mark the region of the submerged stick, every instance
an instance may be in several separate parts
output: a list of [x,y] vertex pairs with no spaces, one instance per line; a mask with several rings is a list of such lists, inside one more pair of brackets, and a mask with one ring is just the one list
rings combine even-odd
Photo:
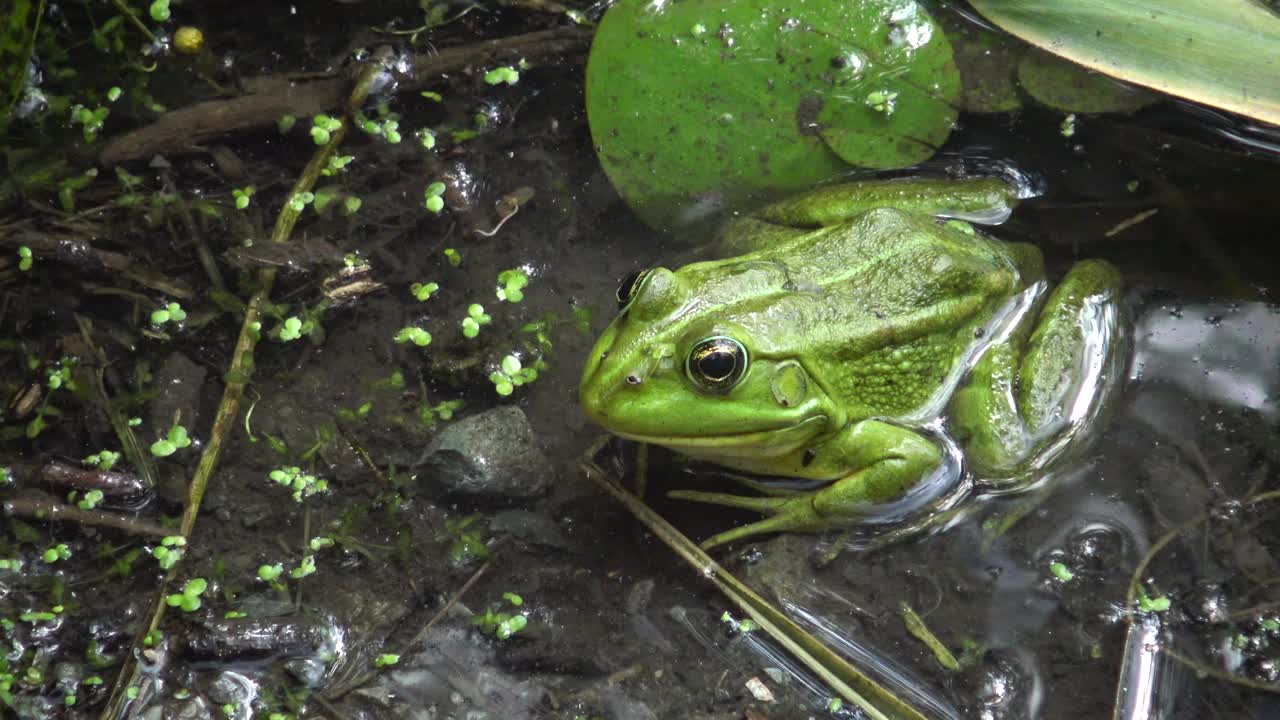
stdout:
[[[284,115],[307,117],[343,106],[348,85],[346,78],[330,73],[305,82],[294,75],[276,75],[245,80],[247,92],[239,97],[206,101],[165,113],[151,124],[112,138],[103,147],[98,160],[109,165],[159,154],[174,155],[200,152],[203,144],[229,133],[272,126]],[[438,81],[442,74],[460,72],[468,67],[492,64],[502,58],[525,58],[533,63],[586,49],[592,36],[589,30],[571,28],[536,32],[443,49],[436,53],[418,55],[408,73],[397,79],[396,92],[417,92]]]
[[588,457],[578,462],[581,473],[618,501],[650,530],[758,624],[779,644],[845,700],[852,703],[874,720],[926,720],[924,715],[825,645],[719,565],[697,545],[619,484]]
[[109,528],[119,530],[136,535],[159,537],[166,537],[178,534],[177,531],[150,523],[136,520],[110,512],[91,510],[82,510],[77,507],[56,502],[31,498],[14,498],[3,503],[2,507],[4,516],[24,517],[49,522],[71,522],[82,525]]
[[[226,379],[223,395],[209,437],[188,489],[188,498],[180,526],[181,536],[190,538],[209,482],[220,458],[222,449],[236,421],[240,403],[253,372],[253,353],[260,334],[261,311],[269,296],[276,274],[274,267],[259,271],[258,287],[247,306]],[[166,609],[165,596],[169,585],[179,573],[176,566],[162,580],[151,610],[150,620],[134,638],[133,651],[127,658],[115,682],[111,697],[100,718],[108,720],[124,717],[130,710],[128,691],[139,674],[137,659],[144,638],[159,628]],[[364,66],[350,94],[346,107],[346,117],[341,128],[331,134],[330,141],[317,150],[292,189],[291,195],[310,191],[353,122],[353,116],[364,104],[374,80],[383,69],[376,61]],[[271,241],[279,243],[287,242],[300,213],[286,202],[278,217]]]

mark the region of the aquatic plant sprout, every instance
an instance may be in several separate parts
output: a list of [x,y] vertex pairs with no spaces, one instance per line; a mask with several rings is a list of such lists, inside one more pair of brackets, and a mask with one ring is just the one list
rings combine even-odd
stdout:
[[200,597],[207,588],[208,583],[204,578],[196,577],[186,582],[180,593],[171,594],[166,597],[166,604],[172,607],[178,607],[185,612],[193,612],[201,607],[202,602]]
[[185,554],[186,538],[177,535],[164,537],[160,545],[152,549],[151,554],[157,561],[161,569],[167,570],[172,569]]
[[332,133],[338,131],[342,126],[342,121],[324,114],[320,114],[313,117],[313,125],[310,131],[311,136],[314,142],[318,146],[323,146],[330,142]]
[[439,288],[438,283],[432,282],[426,283],[413,283],[410,287],[411,293],[418,301],[423,302],[429,299]]
[[119,460],[121,456],[119,453],[104,449],[104,450],[86,457],[82,460],[83,464],[91,467],[95,467],[103,471],[110,471]]
[[300,338],[302,334],[303,321],[295,315],[285,319],[279,328],[278,333],[279,339],[286,342],[292,341]]
[[482,305],[473,303],[468,308],[468,317],[464,318],[461,323],[464,336],[468,338],[473,338],[478,336],[481,326],[486,325],[492,322],[491,316],[486,313]]
[[494,85],[502,84],[513,85],[519,81],[519,72],[514,68],[510,66],[501,66],[488,71],[483,78],[487,84]]
[[179,449],[185,448],[191,445],[191,440],[185,427],[179,424],[175,424],[169,430],[165,437],[157,440],[150,447],[150,451],[154,457],[166,457],[173,454]]
[[286,466],[271,471],[268,476],[270,480],[291,490],[293,499],[300,504],[305,498],[327,491],[327,481],[318,478],[312,474],[304,472],[297,466]]
[[84,496],[77,502],[77,507],[82,510],[92,510],[104,499],[104,493],[99,489],[93,489],[86,492]]
[[235,208],[239,210],[245,210],[249,206],[251,198],[256,190],[253,186],[248,186],[244,188],[233,189],[232,192]]
[[425,188],[424,195],[424,207],[429,211],[433,213],[438,213],[442,211],[444,207],[443,194],[446,189],[446,185],[442,182],[436,181],[430,184]]
[[393,340],[398,344],[412,343],[419,347],[427,347],[432,341],[432,337],[430,333],[420,328],[412,326],[406,326],[399,331]]
[[153,311],[150,316],[151,325],[158,326],[163,325],[168,322],[181,323],[187,318],[187,314],[178,302],[171,302],[166,304],[163,308]]
[[523,299],[523,289],[529,284],[529,276],[523,269],[515,268],[501,272],[498,276],[499,286],[496,291],[496,295],[499,301],[518,303]]

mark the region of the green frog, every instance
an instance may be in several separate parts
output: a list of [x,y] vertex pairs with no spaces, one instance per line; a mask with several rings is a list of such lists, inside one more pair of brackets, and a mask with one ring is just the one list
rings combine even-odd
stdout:
[[619,313],[591,350],[580,385],[580,403],[589,417],[613,433],[756,476],[815,480],[812,490],[771,490],[768,484],[750,483],[763,497],[678,490],[671,496],[758,511],[766,518],[714,536],[702,544],[708,548],[766,532],[819,531],[855,521],[867,508],[898,498],[937,469],[943,453],[925,426],[940,420],[961,446],[967,469],[979,478],[1013,478],[1061,448],[1067,431],[1102,394],[1099,372],[1118,343],[1104,341],[1115,330],[1120,274],[1101,259],[1078,262],[1050,289],[1037,247],[990,238],[962,220],[1004,219],[1017,202],[1015,189],[998,179],[935,180],[915,179],[852,182],[827,187],[751,212],[725,225],[713,247],[713,260],[635,273],[618,288]]

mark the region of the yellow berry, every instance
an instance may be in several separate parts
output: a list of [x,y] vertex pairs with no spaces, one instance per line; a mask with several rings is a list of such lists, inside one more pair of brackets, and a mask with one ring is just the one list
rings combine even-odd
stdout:
[[174,47],[177,52],[182,54],[193,55],[197,54],[203,49],[204,43],[204,37],[202,31],[195,27],[185,26],[176,30],[173,39]]

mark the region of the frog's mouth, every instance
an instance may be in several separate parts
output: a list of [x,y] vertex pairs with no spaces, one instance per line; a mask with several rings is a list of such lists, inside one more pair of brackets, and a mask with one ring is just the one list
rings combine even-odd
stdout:
[[660,445],[696,458],[713,459],[717,457],[775,457],[785,455],[800,449],[825,430],[828,420],[827,415],[812,415],[798,422],[791,421],[768,427],[745,432],[714,435],[684,435],[640,434],[614,428],[610,429],[613,434],[634,441]]

